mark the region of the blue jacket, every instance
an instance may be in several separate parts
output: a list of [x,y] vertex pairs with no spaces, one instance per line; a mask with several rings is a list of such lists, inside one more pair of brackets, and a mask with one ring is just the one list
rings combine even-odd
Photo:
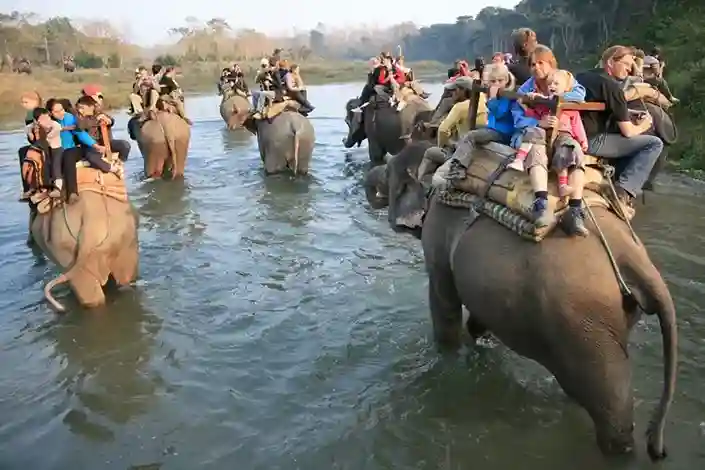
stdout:
[[[512,146],[518,148],[521,142],[521,131],[526,128],[538,126],[538,120],[532,117],[526,116],[524,110],[516,100],[512,106],[511,112],[513,117],[513,123],[517,132],[512,138]],[[574,79],[574,85],[572,89],[564,94],[563,98],[568,101],[583,102],[586,96],[586,89]],[[534,77],[530,77],[516,92],[523,94],[531,93],[537,91]]]
[[[586,91],[584,87],[575,80],[574,81],[574,85],[572,89],[564,94],[563,98],[568,101],[583,102],[586,96]],[[520,88],[516,91],[521,94],[525,94],[537,91],[535,81],[533,77],[528,80],[522,85],[521,84]]]
[[512,136],[515,132],[514,121],[511,110],[515,101],[507,98],[497,97],[488,100],[487,104],[488,112],[488,120],[487,127],[500,133],[508,138]]
[[[61,131],[60,135],[62,144],[62,148],[67,149],[74,148],[76,145],[76,137],[81,144],[91,147],[96,143],[86,131],[76,129],[71,130]],[[63,119],[56,121],[63,127],[77,126],[77,119],[73,114],[66,112]]]

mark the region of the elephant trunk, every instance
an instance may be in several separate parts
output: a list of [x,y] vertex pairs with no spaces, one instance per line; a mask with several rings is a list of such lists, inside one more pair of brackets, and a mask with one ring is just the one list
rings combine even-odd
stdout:
[[52,294],[51,290],[58,285],[68,282],[69,278],[65,273],[59,274],[59,276],[47,283],[44,289],[44,295],[46,299],[57,311],[61,313],[65,312],[64,306],[55,299]]

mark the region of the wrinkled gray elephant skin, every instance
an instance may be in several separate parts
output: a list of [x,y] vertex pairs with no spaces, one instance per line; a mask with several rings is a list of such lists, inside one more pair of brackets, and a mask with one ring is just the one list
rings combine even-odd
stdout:
[[430,167],[425,175],[418,175],[419,162],[423,159],[423,147],[407,146],[408,151],[391,158],[383,170],[376,168],[368,174],[367,184],[381,192],[387,190],[388,198],[375,200],[380,206],[389,201],[389,221],[393,228],[409,228],[409,214],[423,214],[420,234],[429,281],[429,300],[435,340],[444,348],[454,350],[459,348],[463,305],[471,313],[466,327],[475,339],[488,331],[519,354],[537,361],[553,373],[564,391],[589,413],[594,422],[599,447],[606,454],[628,453],[633,449],[633,399],[628,351],[628,334],[643,312],[657,315],[661,324],[665,380],[662,396],[647,431],[647,451],[653,460],[665,458],[664,435],[665,418],[675,390],[677,355],[677,334],[674,305],[667,286],[642,245],[634,241],[625,224],[609,211],[599,208],[593,210],[632,296],[622,294],[612,265],[592,223],[587,224],[592,234],[584,239],[569,238],[557,230],[540,243],[526,241],[486,216],[481,216],[468,228],[469,210],[440,205],[435,199],[423,200],[419,197],[435,169]]
[[428,141],[412,141],[403,148],[399,153],[388,158],[387,164],[372,167],[366,175],[363,183],[368,202],[372,208],[377,209],[388,207],[388,219],[392,228],[411,232],[420,236],[421,222],[425,200],[425,189],[419,182],[417,177],[418,169],[426,150],[433,145]]
[[309,120],[298,112],[294,111],[285,111],[270,120],[264,119],[255,122],[259,152],[264,165],[265,174],[273,174],[289,170],[296,174],[304,175],[308,174],[315,142],[315,131]]
[[[386,154],[395,155],[403,149],[407,142],[402,136],[402,128],[414,128],[419,122],[426,122],[430,120],[432,112],[421,108],[418,104],[414,103],[407,105],[408,109],[404,114],[404,119],[409,119],[409,123],[403,123],[399,112],[385,100],[381,100],[373,98],[371,104],[363,108],[362,112],[355,113],[352,110],[360,105],[360,101],[357,97],[346,102],[346,116],[345,121],[348,127],[348,135],[343,139],[344,147],[350,148],[361,143],[366,138],[368,142],[368,154],[373,165],[384,165],[384,158]],[[418,111],[410,112],[414,107],[419,107]]]
[[468,210],[448,207],[439,203],[433,197],[428,206],[421,237],[429,283],[429,300],[435,340],[441,345],[453,349],[459,347],[463,305],[471,313],[467,326],[474,338],[489,331],[514,351],[541,364],[551,372],[566,393],[588,412],[594,423],[598,446],[606,454],[623,454],[633,451],[633,397],[628,349],[628,334],[643,312],[658,315],[662,333],[665,379],[662,395],[647,430],[647,452],[654,461],[665,457],[664,436],[665,418],[675,391],[677,351],[675,308],[667,286],[642,245],[632,239],[625,224],[609,211],[596,207],[594,213],[634,297],[622,295],[612,266],[592,224],[590,237],[577,240],[556,231],[540,243],[526,241],[487,217],[481,217],[467,230]]

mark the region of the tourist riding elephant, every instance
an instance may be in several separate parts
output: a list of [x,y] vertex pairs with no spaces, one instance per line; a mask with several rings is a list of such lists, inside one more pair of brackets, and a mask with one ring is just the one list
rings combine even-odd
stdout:
[[141,123],[138,117],[133,117],[128,123],[128,131],[132,140],[136,140],[144,159],[144,173],[147,178],[160,178],[170,171],[172,178],[183,177],[190,140],[191,133],[189,124],[176,114],[158,110],[151,118]]
[[407,143],[406,136],[402,135],[403,129],[410,133],[412,128],[419,120],[429,121],[433,112],[426,102],[419,99],[410,101],[401,112],[396,110],[387,100],[375,95],[361,112],[352,112],[361,105],[359,98],[353,98],[346,103],[346,116],[345,121],[348,127],[348,136],[342,140],[345,148],[351,148],[355,145],[360,145],[367,137],[369,158],[373,165],[380,165],[384,163],[384,155],[389,154],[395,154],[401,151]]
[[315,141],[315,131],[309,120],[297,111],[286,110],[271,119],[247,120],[246,125],[249,130],[257,135],[258,146],[261,158],[264,164],[265,174],[272,174],[284,171],[288,168],[296,174],[308,174]]
[[[588,223],[590,235],[584,239],[569,238],[556,230],[540,242],[527,241],[488,217],[480,216],[469,226],[470,210],[442,205],[434,195],[429,202],[418,198],[424,191],[416,172],[420,159],[416,152],[403,159],[403,153],[391,158],[386,171],[388,192],[397,196],[390,210],[398,215],[390,218],[393,224],[413,225],[407,214],[424,213],[421,237],[429,280],[429,299],[434,336],[441,345],[453,349],[459,347],[463,305],[471,314],[466,326],[474,338],[489,331],[514,351],[540,363],[553,374],[564,391],[588,412],[594,422],[599,447],[607,454],[631,452],[633,445],[633,399],[627,337],[642,312],[657,315],[661,324],[665,381],[661,398],[647,432],[647,451],[653,460],[665,458],[664,435],[665,418],[675,391],[677,352],[677,335],[674,304],[666,285],[642,244],[634,241],[625,223],[609,210],[593,206],[593,212],[624,282],[621,286],[594,224]],[[408,205],[417,200],[416,208]]]
[[[51,261],[64,272],[46,285],[44,292],[46,299],[59,311],[64,311],[64,307],[51,295],[52,287],[68,282],[81,305],[94,308],[105,303],[105,296],[102,288],[111,276],[118,285],[127,285],[137,278],[139,260],[137,231],[138,221],[137,213],[128,200],[119,200],[101,193],[87,190],[80,193],[80,198],[74,203],[54,208],[43,214],[34,213],[30,220],[30,232],[33,240]],[[105,174],[105,178],[116,177]],[[90,169],[81,171],[99,171]]]
[[229,130],[240,129],[244,127],[244,123],[248,116],[251,108],[250,103],[245,97],[238,95],[232,95],[226,98],[224,95],[220,105],[220,113]]
[[645,100],[644,105],[653,119],[654,124],[652,133],[660,138],[664,142],[664,147],[645,184],[644,189],[652,190],[654,181],[660,172],[665,168],[668,158],[669,147],[677,142],[678,132],[673,116],[668,112],[659,106]]

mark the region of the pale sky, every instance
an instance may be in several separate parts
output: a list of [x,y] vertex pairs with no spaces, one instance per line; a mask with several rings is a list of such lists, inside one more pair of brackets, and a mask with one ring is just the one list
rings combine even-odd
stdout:
[[[150,45],[170,40],[166,32],[171,27],[185,25],[184,18],[190,15],[205,20],[215,17],[224,17],[233,28],[253,28],[266,33],[293,33],[293,29],[307,30],[315,27],[318,21],[332,27],[341,27],[346,25],[373,24],[380,26],[388,26],[405,21],[412,21],[419,25],[454,22],[457,16],[474,15],[487,6],[511,8],[520,0],[478,0],[466,3],[458,0],[409,1],[401,2],[370,0],[335,1],[331,0],[265,0],[261,1],[225,0],[112,0],[102,1],[80,0],[0,0],[0,11],[7,12],[14,10],[39,13],[42,17],[63,16],[74,18],[94,18],[109,19],[117,26],[123,29],[128,24],[130,39],[142,45]],[[402,11],[391,7],[396,4],[404,5]],[[86,6],[95,6],[95,11],[90,11]]]

